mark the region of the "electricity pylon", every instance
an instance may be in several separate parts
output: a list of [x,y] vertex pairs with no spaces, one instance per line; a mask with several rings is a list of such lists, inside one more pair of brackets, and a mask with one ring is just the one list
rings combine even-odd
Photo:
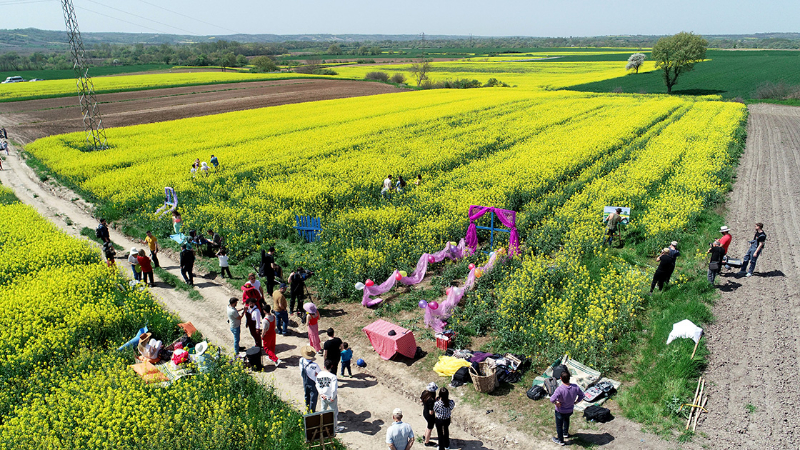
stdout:
[[85,129],[87,145],[89,150],[101,150],[108,148],[106,138],[94,91],[93,83],[88,72],[88,64],[73,5],[71,0],[61,0],[71,51],[73,64]]

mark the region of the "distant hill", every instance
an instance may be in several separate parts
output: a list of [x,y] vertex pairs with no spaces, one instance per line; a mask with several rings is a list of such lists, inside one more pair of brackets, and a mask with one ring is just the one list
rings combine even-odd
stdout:
[[[283,42],[310,43],[338,42],[345,43],[384,43],[393,42],[397,43],[426,41],[431,47],[440,47],[446,42],[459,41],[463,44],[468,41],[478,43],[490,41],[499,48],[505,42],[512,43],[516,46],[534,47],[538,45],[549,46],[650,46],[662,36],[650,35],[628,35],[585,37],[504,37],[441,35],[328,34],[299,34],[295,35],[253,34],[215,35],[199,36],[149,33],[82,32],[83,43],[88,47],[101,44],[119,44],[123,45],[142,44],[184,44],[213,42],[219,40],[234,41],[242,43],[279,43]],[[26,53],[44,50],[67,50],[68,46],[65,31],[40,30],[33,28],[0,30],[0,53],[15,51]],[[712,47],[729,48],[800,48],[800,33],[758,33],[735,35],[703,35],[709,41]]]

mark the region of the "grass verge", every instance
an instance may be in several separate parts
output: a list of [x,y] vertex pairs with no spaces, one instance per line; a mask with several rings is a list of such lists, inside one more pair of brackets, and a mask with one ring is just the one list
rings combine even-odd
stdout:
[[189,298],[195,301],[202,301],[204,298],[201,293],[190,286],[176,276],[159,267],[154,268],[154,274],[160,278],[163,281],[174,288],[179,291],[186,292]]

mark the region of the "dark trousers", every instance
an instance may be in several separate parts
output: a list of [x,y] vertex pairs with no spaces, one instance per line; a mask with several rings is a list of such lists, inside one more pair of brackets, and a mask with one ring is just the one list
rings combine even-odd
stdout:
[[[289,311],[292,315],[295,311],[302,312],[303,302],[303,296],[298,294],[290,293]],[[297,305],[297,309],[295,309],[295,305]]]
[[306,407],[312,412],[315,412],[316,410],[318,396],[318,392],[315,383],[311,382],[307,383],[304,383],[304,394]]
[[157,257],[157,252],[152,252],[151,250],[150,257],[151,258],[153,265],[153,267],[157,267],[156,268],[160,267],[160,264]]
[[193,285],[193,265],[191,266],[182,266],[181,269],[181,274],[185,282],[186,282],[190,285]]
[[557,437],[559,441],[564,442],[565,437],[568,433],[570,422],[570,418],[573,413],[561,413],[555,410],[555,418]]
[[669,280],[669,275],[665,273],[661,272],[657,270],[654,274],[651,284],[650,292],[652,293],[657,285],[659,290],[663,290],[664,283]]
[[347,360],[349,361],[342,361],[341,364],[342,364],[341,371],[341,375],[345,375],[344,374],[346,368],[348,372],[348,375],[352,377],[351,364],[351,360]]
[[231,274],[230,270],[228,266],[224,267],[220,267],[221,275],[223,277],[225,277],[226,273],[228,278],[233,278]]
[[338,370],[340,361],[339,359],[335,360],[332,360],[332,366],[330,371],[332,374],[336,374]]
[[436,418],[435,422],[435,426],[437,431],[438,441],[438,449],[443,450],[450,447],[449,431],[449,427],[451,420],[450,418],[442,419]]
[[262,347],[262,339],[259,331],[256,327],[255,322],[251,323],[253,324],[248,324],[248,327],[249,331],[255,342],[255,346],[258,347]]
[[270,297],[272,296],[274,292],[274,288],[276,284],[275,281],[274,276],[271,277],[267,276],[266,281],[266,288],[267,292]]
[[142,272],[142,281],[146,283],[149,277],[149,283],[151,286],[154,285],[154,275],[152,271],[150,272]]

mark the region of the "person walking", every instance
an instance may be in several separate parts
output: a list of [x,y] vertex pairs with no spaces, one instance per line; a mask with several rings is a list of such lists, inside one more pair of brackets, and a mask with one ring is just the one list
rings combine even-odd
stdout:
[[179,256],[180,262],[180,268],[181,274],[184,280],[188,285],[193,286],[193,267],[195,260],[194,252],[186,246],[188,244],[181,244],[181,251]]
[[563,384],[559,385],[549,399],[555,406],[555,419],[557,436],[552,438],[553,442],[561,446],[565,445],[564,439],[569,438],[569,431],[570,417],[573,412],[575,403],[582,401],[585,395],[578,385],[569,383],[571,376],[568,370],[563,370],[560,378]]
[[449,399],[449,391],[444,387],[439,390],[439,396],[434,404],[435,426],[437,431],[438,441],[438,450],[448,450],[450,447],[449,432],[449,426],[451,422],[451,415],[456,403]]
[[261,328],[262,315],[261,311],[256,304],[256,299],[251,298],[246,301],[247,306],[246,313],[246,326],[248,327],[249,331],[255,342],[254,346],[258,347],[262,347]]
[[274,291],[276,270],[276,266],[274,258],[275,254],[275,248],[271,246],[266,253],[262,248],[261,253],[261,258],[259,266],[259,274],[264,277],[266,282],[268,295],[272,296]]
[[341,371],[341,375],[344,376],[345,369],[347,369],[349,378],[353,378],[352,377],[351,363],[353,351],[349,347],[349,345],[346,341],[342,345],[343,349],[341,353],[341,360],[342,366]]
[[329,338],[325,343],[323,347],[323,360],[325,361],[330,360],[332,364],[332,372],[337,373],[339,364],[341,359],[341,353],[343,342],[339,337],[335,337],[335,332],[333,328],[329,328],[326,333]]
[[[753,273],[758,258],[761,254],[766,240],[766,234],[763,230],[763,223],[755,223],[755,232],[753,240],[750,241],[750,247],[742,260],[742,263],[739,274],[746,274],[745,277],[751,277]],[[748,266],[748,261],[749,263],[749,269]]]
[[[302,267],[298,267],[295,271],[290,274],[287,280],[289,284],[290,298],[289,308],[290,314],[294,314],[295,310],[301,318],[301,320],[305,320],[302,314],[302,309],[303,301],[305,298],[305,280],[315,273],[305,271]],[[295,309],[295,301],[297,305],[297,309]]]
[[321,399],[321,411],[331,410],[334,414],[334,427],[337,432],[341,432],[345,429],[338,425],[338,381],[335,370],[332,370],[333,364],[332,360],[324,359],[324,370],[319,373],[316,378],[316,384],[318,393]]
[[656,259],[660,263],[653,276],[651,284],[650,293],[653,293],[655,287],[658,286],[659,290],[663,290],[664,284],[669,281],[669,279],[675,267],[675,260],[669,253],[669,248],[664,248]]
[[212,154],[210,158],[210,163],[211,163],[213,167],[215,172],[218,170],[219,164],[218,158],[214,155]]
[[307,312],[307,333],[310,346],[314,348],[318,352],[322,353],[322,348],[320,344],[318,325],[318,321],[320,317],[319,313],[316,307],[313,303],[309,302],[304,305],[304,308]]
[[725,250],[721,245],[719,240],[715,240],[712,244],[707,252],[710,256],[710,259],[708,269],[707,278],[710,284],[714,285],[716,276],[720,273],[725,255]]
[[430,447],[436,446],[437,445],[430,442],[431,434],[435,426],[435,419],[434,406],[436,399],[436,395],[438,388],[435,382],[431,382],[422,393],[420,399],[423,406],[423,417],[427,424],[426,430],[424,434],[424,445]]
[[105,218],[101,218],[97,227],[96,228],[96,237],[100,239],[104,243],[110,243],[110,236],[108,227],[107,222]]
[[234,337],[234,356],[238,354],[240,350],[241,320],[245,313],[241,310],[236,308],[238,301],[237,297],[231,297],[229,300],[229,304],[227,311],[228,321],[230,325],[230,329]]
[[272,313],[269,305],[266,305],[264,317],[261,322],[262,338],[262,350],[268,357],[271,360],[278,366],[281,364],[281,360],[275,355],[276,341],[276,318]]
[[281,283],[279,290],[274,292],[273,297],[275,314],[277,321],[277,333],[286,336],[288,333],[288,326],[289,318],[288,320],[287,302],[284,294],[286,290],[286,283]]
[[146,284],[149,277],[149,286],[154,288],[154,278],[153,269],[151,264],[151,260],[147,257],[144,249],[140,249],[138,253],[137,259],[139,266],[141,269],[141,280]]
[[399,408],[394,408],[392,416],[394,421],[387,431],[386,443],[388,446],[389,450],[409,450],[413,447],[415,437],[412,429],[409,424],[402,422],[403,414],[402,410]]
[[606,234],[608,237],[608,245],[611,246],[613,242],[613,238],[616,233],[617,235],[618,226],[623,220],[621,215],[622,211],[622,208],[616,208],[616,210],[607,216],[605,221],[606,223]]
[[116,251],[113,246],[112,242],[105,242],[102,247],[103,252],[105,257],[107,261],[107,265],[110,267],[115,265],[114,259],[116,255]]
[[403,179],[402,175],[399,175],[398,180],[396,184],[396,190],[398,194],[399,194],[403,193],[405,188],[407,184],[405,180]]
[[133,273],[134,279],[137,282],[141,280],[141,268],[139,267],[138,254],[138,249],[132,247],[129,253],[128,260],[129,264],[131,265],[131,269]]
[[225,278],[227,273],[227,278],[231,279],[233,278],[229,267],[229,259],[227,254],[227,250],[223,248],[217,254],[218,259],[219,261],[220,273],[223,278]]
[[153,267],[160,267],[160,265],[157,256],[158,250],[159,250],[157,238],[153,235],[151,230],[148,230],[146,233],[145,243],[146,242],[150,250],[150,257],[153,263]]
[[316,357],[316,352],[314,348],[310,346],[304,346],[301,351],[302,357],[299,364],[304,390],[304,397],[306,409],[313,413],[316,409],[318,394],[316,383],[317,376],[320,372],[320,367],[312,360]]

